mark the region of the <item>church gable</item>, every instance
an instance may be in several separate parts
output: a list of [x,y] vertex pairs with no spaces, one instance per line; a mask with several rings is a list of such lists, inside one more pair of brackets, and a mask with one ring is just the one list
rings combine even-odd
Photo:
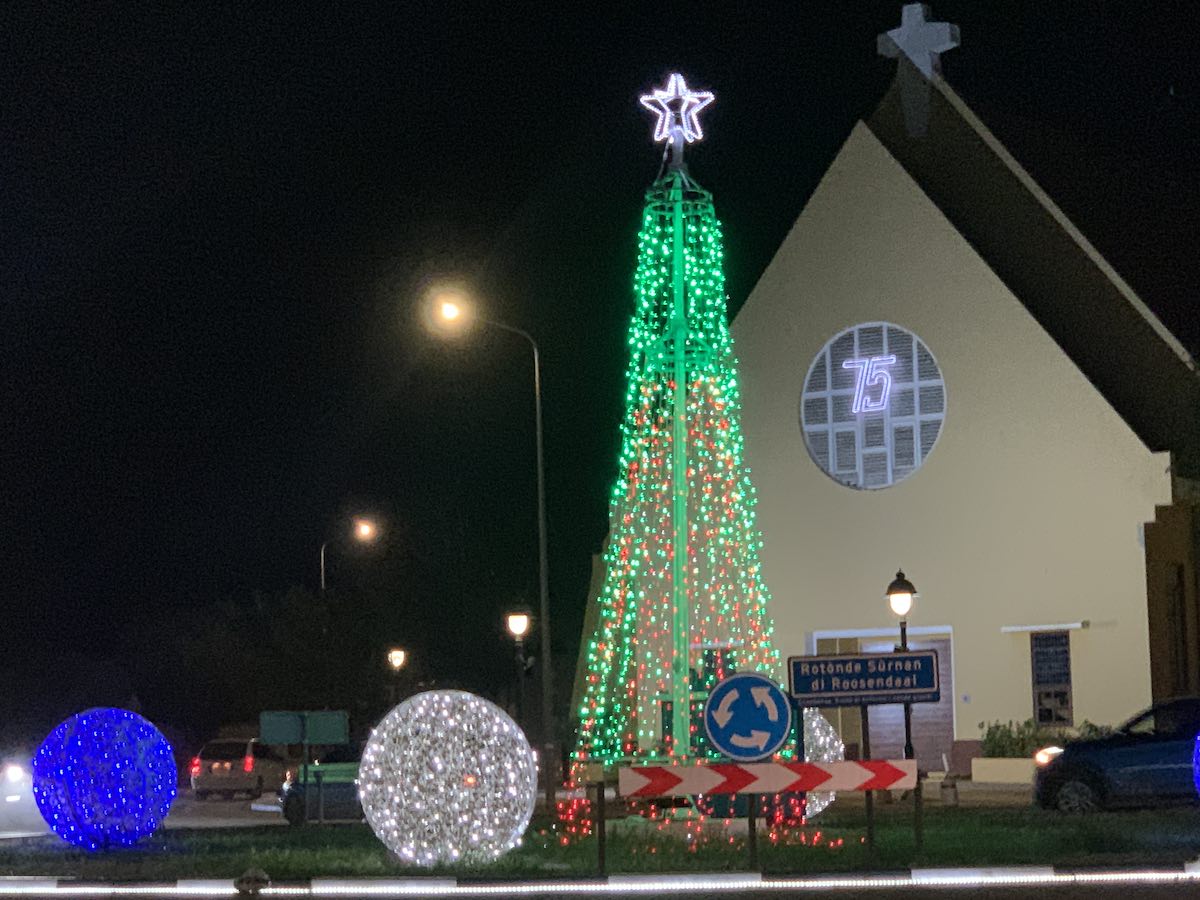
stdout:
[[[1179,474],[1200,476],[1200,383],[1195,362],[1147,306],[943,79],[924,81],[903,61],[897,78],[865,125],[1030,313],[1152,451],[1171,451]],[[915,77],[924,89],[924,127],[913,129],[910,90]]]
[[[867,641],[886,632],[892,622],[879,598],[889,576],[900,566],[921,584],[920,629],[954,650],[954,736],[971,740],[981,718],[1016,718],[1029,702],[1029,634],[1058,623],[1075,623],[1070,641],[1077,715],[1112,722],[1145,704],[1149,695],[1142,526],[1170,496],[1169,460],[1146,443],[865,124],[857,125],[737,317],[732,328],[741,369],[746,457],[757,488],[765,574],[772,591],[779,646],[787,655],[817,651],[820,637]],[[1125,660],[1115,682],[1110,660]]]
[[[762,423],[773,449],[786,445],[803,457],[807,451],[800,437],[800,400],[806,376],[826,341],[862,323],[889,323],[916,336],[934,358],[945,384],[946,436],[953,444],[955,428],[991,428],[993,441],[1037,427],[1049,436],[1073,422],[1080,439],[1119,445],[1124,453],[1146,454],[1146,448],[1075,365],[865,126],[858,124],[735,321],[734,329],[750,405],[764,403]],[[757,457],[751,432],[751,460]],[[875,351],[862,349],[863,360]]]
[[[957,30],[908,3],[900,26],[879,37],[879,52],[898,59],[898,76],[874,112],[855,127],[731,326],[740,367],[744,453],[755,487],[752,512],[762,536],[760,575],[775,624],[775,644],[784,656],[890,651],[897,625],[883,598],[884,587],[900,568],[921,588],[901,630],[916,646],[938,652],[942,699],[915,709],[917,754],[927,765],[979,744],[978,722],[1030,718],[1052,725],[1119,722],[1150,699],[1144,525],[1171,496],[1172,474],[1200,473],[1200,385],[1194,362],[1136,295],[941,78],[937,56],[957,43]],[[899,718],[875,708],[870,741],[877,754],[902,745]],[[841,737],[849,743],[862,737],[852,721]]]

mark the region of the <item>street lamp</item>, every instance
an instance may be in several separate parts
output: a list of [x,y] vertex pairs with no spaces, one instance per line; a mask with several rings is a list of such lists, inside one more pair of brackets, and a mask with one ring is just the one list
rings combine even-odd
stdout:
[[[359,516],[352,519],[352,534],[355,540],[361,543],[373,543],[378,537],[379,530],[378,525],[373,519]],[[326,589],[326,549],[331,540],[327,539],[320,546],[319,558],[320,562],[320,590],[323,594]]]
[[519,646],[530,629],[532,622],[532,618],[529,613],[522,611],[516,611],[506,614],[506,626],[509,632],[517,642]]
[[[885,595],[892,613],[899,618],[900,636],[900,645],[898,649],[903,652],[908,650],[907,627],[907,617],[912,611],[919,593],[913,583],[906,578],[901,569],[886,590]],[[905,736],[904,755],[905,760],[916,759],[912,738],[911,703],[905,702],[903,707],[904,732]],[[915,818],[914,823],[916,842],[919,850],[922,844],[923,829],[921,823],[921,787],[919,773],[914,793]]]
[[404,668],[408,660],[407,650],[397,647],[392,647],[387,651],[386,661],[392,675],[389,687],[389,692],[391,696],[391,701],[394,705],[400,701],[400,694],[401,672]]
[[891,610],[900,620],[902,649],[907,649],[906,642],[906,619],[913,607],[916,599],[919,595],[914,585],[907,579],[902,571],[898,571],[896,577],[889,585],[885,594]]
[[431,294],[432,324],[439,333],[462,332],[475,323],[487,325],[516,335],[527,341],[532,351],[535,411],[539,578],[539,607],[541,651],[542,751],[546,811],[555,809],[555,785],[557,772],[553,720],[553,685],[548,577],[548,564],[543,436],[541,373],[539,348],[533,337],[524,330],[480,316],[467,292],[456,289],[444,289]]
[[[898,571],[894,580],[888,585],[885,595],[892,613],[899,618],[900,636],[900,651],[908,651],[907,628],[907,618],[914,606],[915,600],[919,595],[913,583],[907,579],[902,571]],[[912,740],[911,713],[911,703],[903,703],[905,740],[904,753],[905,759],[914,759],[915,755]]]
[[516,708],[518,725],[522,727],[525,709],[525,676],[527,668],[527,659],[525,653],[525,639],[532,625],[532,617],[526,610],[518,609],[507,613],[505,617],[506,628],[514,641],[516,649],[515,659],[516,663],[518,694]]

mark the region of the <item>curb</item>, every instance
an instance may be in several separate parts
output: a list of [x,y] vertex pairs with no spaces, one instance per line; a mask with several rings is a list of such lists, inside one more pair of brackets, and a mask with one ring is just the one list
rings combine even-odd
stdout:
[[[442,877],[366,878],[326,878],[270,884],[244,896],[277,897],[381,897],[611,895],[616,896],[691,892],[702,890],[709,893],[826,891],[844,889],[956,887],[966,889],[992,886],[1200,884],[1200,860],[1175,866],[1150,869],[1059,869],[1045,866],[919,869],[856,874],[797,877],[728,872],[663,874],[628,874],[589,878],[512,881],[478,881]],[[233,879],[187,879],[174,882],[89,883],[66,879],[33,876],[29,877],[0,877],[0,897],[27,896],[113,897],[142,896],[235,897],[241,895]]]

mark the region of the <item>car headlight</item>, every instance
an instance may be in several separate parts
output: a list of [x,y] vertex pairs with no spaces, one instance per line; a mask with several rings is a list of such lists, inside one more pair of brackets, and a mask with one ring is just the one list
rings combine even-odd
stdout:
[[1064,752],[1064,748],[1054,745],[1039,749],[1034,755],[1035,764],[1039,767],[1045,767],[1056,758]]
[[13,763],[9,763],[4,768],[4,779],[9,783],[14,783],[19,782],[25,779],[27,775],[25,768],[19,764]]

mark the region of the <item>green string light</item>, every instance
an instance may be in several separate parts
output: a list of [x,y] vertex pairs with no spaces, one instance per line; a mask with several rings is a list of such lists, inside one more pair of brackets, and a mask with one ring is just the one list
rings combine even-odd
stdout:
[[[629,363],[618,472],[610,500],[610,538],[604,554],[605,577],[598,598],[598,625],[586,648],[587,672],[579,714],[579,739],[574,756],[576,763],[687,757],[688,752],[672,756],[663,723],[671,720],[663,711],[671,696],[673,592],[672,453],[673,376],[671,336],[674,253],[683,252],[688,342],[686,392],[687,426],[687,559],[683,568],[690,626],[689,660],[692,734],[685,748],[692,757],[712,755],[702,735],[698,714],[708,692],[721,678],[738,671],[758,671],[778,681],[782,673],[779,653],[772,645],[773,626],[767,609],[770,599],[760,556],[763,540],[755,519],[756,494],[744,456],[738,366],[727,321],[722,230],[710,196],[674,168],[647,190],[634,285],[636,308],[628,333]],[[813,713],[820,725],[805,728],[809,759],[840,757],[841,743],[825,721]],[[683,191],[683,246],[674,247],[672,191]]]

